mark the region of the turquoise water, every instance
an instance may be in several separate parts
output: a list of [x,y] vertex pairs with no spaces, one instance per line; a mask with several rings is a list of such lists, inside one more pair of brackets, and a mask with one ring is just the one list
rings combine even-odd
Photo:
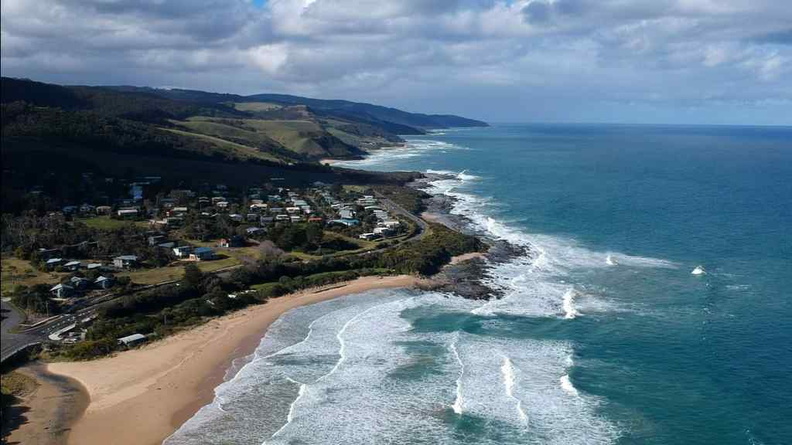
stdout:
[[[411,139],[407,149],[383,151],[349,166],[368,169],[454,172],[455,178],[433,182],[430,191],[458,198],[453,212],[467,216],[478,231],[531,248],[531,255],[493,266],[487,281],[505,292],[502,299],[484,304],[439,294],[397,290],[348,297],[291,311],[268,332],[252,360],[216,391],[218,397],[176,433],[167,443],[356,443],[759,444],[792,444],[792,301],[792,128],[520,125],[499,125],[491,128],[456,130]],[[706,274],[690,274],[699,265]]]

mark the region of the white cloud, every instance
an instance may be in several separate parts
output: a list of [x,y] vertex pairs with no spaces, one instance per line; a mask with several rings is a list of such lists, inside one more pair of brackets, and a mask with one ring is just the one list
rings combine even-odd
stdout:
[[792,100],[789,70],[792,54],[792,3],[769,0],[442,0],[381,1],[377,0],[273,0],[258,8],[249,0],[175,0],[166,2],[139,0],[3,0],[2,5],[2,74],[73,83],[173,85],[246,93],[277,91],[385,102],[418,110],[465,113],[470,106],[476,116],[502,118],[517,111],[539,116],[548,100],[596,116],[602,103],[663,103],[670,107],[697,102],[704,105],[715,97],[722,101],[765,103],[769,100]]

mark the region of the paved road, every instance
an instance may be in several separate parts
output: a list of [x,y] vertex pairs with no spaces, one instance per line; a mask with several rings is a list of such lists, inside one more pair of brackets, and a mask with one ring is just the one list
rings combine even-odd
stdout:
[[40,343],[46,337],[40,333],[15,333],[11,331],[24,320],[24,316],[14,307],[2,300],[1,305],[3,318],[0,329],[1,330],[0,341],[0,362],[3,362],[17,352],[29,346]]
[[391,213],[399,214],[411,220],[418,226],[419,232],[409,239],[411,241],[419,240],[428,234],[429,227],[427,222],[413,214],[380,193],[375,191],[374,193],[378,198],[382,206]]

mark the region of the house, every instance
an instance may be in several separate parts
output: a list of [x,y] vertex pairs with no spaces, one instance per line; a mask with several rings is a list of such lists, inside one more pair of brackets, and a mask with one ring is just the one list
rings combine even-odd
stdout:
[[215,253],[212,248],[206,247],[199,247],[194,250],[189,256],[190,261],[200,261],[211,260],[215,258]]
[[398,220],[392,219],[384,219],[380,224],[383,226],[393,229],[398,228],[401,224],[402,223]]
[[91,263],[87,264],[87,269],[90,270],[98,270],[102,268],[104,266],[100,263]]
[[246,229],[247,236],[248,235],[257,235],[255,234],[266,232],[266,230],[262,228],[258,227],[250,227]]
[[72,206],[74,205],[70,206],[66,206],[62,208],[62,212],[65,214],[69,214],[76,213],[79,211],[79,207],[77,206]]
[[130,268],[136,266],[138,262],[138,257],[135,255],[120,255],[122,256],[115,257],[113,261],[115,267],[120,268]]
[[94,283],[98,288],[103,289],[107,289],[113,286],[114,284],[114,279],[111,277],[99,276],[94,282]]
[[281,214],[277,215],[276,214],[275,221],[290,221],[290,219],[289,215]]
[[153,236],[149,236],[148,239],[148,245],[150,246],[154,246],[163,242],[167,239],[164,235],[155,235]]
[[359,236],[360,239],[369,240],[373,240],[381,237],[379,235],[375,233],[364,233],[360,235]]
[[274,222],[275,218],[271,216],[261,216],[259,220],[259,223],[263,225],[266,225],[271,223]]
[[249,206],[251,212],[252,211],[261,211],[267,209],[267,204],[259,203],[254,203]]
[[72,296],[76,290],[71,285],[65,284],[58,284],[50,289],[50,292],[57,298],[66,298]]
[[80,206],[79,210],[81,214],[91,213],[95,212],[95,207],[86,203],[85,203]]
[[287,213],[291,214],[295,214],[300,213],[301,209],[298,207],[287,207],[286,210]]
[[54,268],[59,266],[65,261],[61,258],[51,258],[45,262],[45,265],[48,270],[54,269]]
[[130,347],[140,343],[146,340],[146,336],[138,333],[136,333],[131,335],[123,337],[118,339],[118,343],[127,347]]
[[290,217],[290,221],[294,223],[295,222],[300,222],[302,219],[302,217],[298,215],[291,215]]
[[172,250],[174,255],[178,258],[183,258],[188,257],[192,249],[190,246],[180,246],[178,247],[173,247]]
[[250,213],[246,215],[246,220],[249,222],[254,222],[258,220],[259,216],[258,214],[254,213]]
[[71,284],[77,289],[82,289],[87,288],[89,283],[90,285],[90,280],[87,279],[82,277],[77,277],[75,276],[70,279]]
[[229,206],[229,202],[227,201],[220,201],[215,204],[215,205],[217,208],[224,209],[228,207]]
[[229,217],[232,221],[238,222],[242,222],[244,218],[243,215],[239,214],[230,214]]
[[63,265],[64,269],[71,271],[75,271],[81,268],[83,264],[79,261],[70,261]]
[[341,209],[343,210],[339,210],[338,214],[340,219],[345,219],[349,220],[354,218],[354,213],[352,210],[346,209]]
[[219,243],[220,247],[228,248],[243,247],[245,246],[245,239],[240,236],[236,235],[229,238],[222,238]]
[[394,231],[391,228],[387,227],[379,226],[381,227],[376,227],[373,229],[373,233],[376,234],[384,236],[388,236],[392,235]]
[[316,222],[320,223],[324,220],[320,217],[316,216],[311,216],[313,217],[308,218],[308,222]]
[[97,206],[95,209],[96,214],[99,215],[108,215],[112,212],[112,207],[110,206]]
[[159,248],[169,250],[175,247],[177,243],[173,242],[164,242],[166,243],[161,243],[156,246]]
[[119,209],[116,214],[120,217],[134,217],[138,216],[140,210],[136,209]]
[[339,224],[344,225],[348,227],[356,226],[360,224],[360,221],[356,219],[336,219],[328,222],[328,225],[335,224]]

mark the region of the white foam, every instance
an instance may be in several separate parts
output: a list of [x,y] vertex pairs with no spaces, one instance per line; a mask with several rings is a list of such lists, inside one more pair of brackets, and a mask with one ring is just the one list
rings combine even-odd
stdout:
[[610,266],[614,266],[618,264],[618,263],[613,257],[611,254],[608,254],[605,261],[606,265]]
[[457,414],[461,414],[463,407],[462,380],[464,376],[464,363],[460,360],[459,354],[457,350],[456,345],[459,339],[459,334],[458,332],[454,340],[450,345],[450,349],[456,360],[459,366],[459,375],[456,381],[456,397],[454,402],[452,406],[453,411]]
[[525,423],[527,423],[528,419],[522,407],[522,401],[514,396],[514,388],[516,384],[514,365],[508,357],[504,357],[501,369],[503,376],[505,391],[508,397],[515,401],[515,408],[521,420]]
[[699,265],[692,270],[691,274],[694,275],[703,275],[707,273],[703,267],[704,266]]
[[565,374],[559,379],[561,388],[568,394],[573,395],[571,396],[579,397],[579,393],[572,383],[568,374]]
[[577,294],[574,289],[570,289],[563,295],[563,301],[564,319],[572,319],[576,318],[579,314],[574,305],[574,300]]

